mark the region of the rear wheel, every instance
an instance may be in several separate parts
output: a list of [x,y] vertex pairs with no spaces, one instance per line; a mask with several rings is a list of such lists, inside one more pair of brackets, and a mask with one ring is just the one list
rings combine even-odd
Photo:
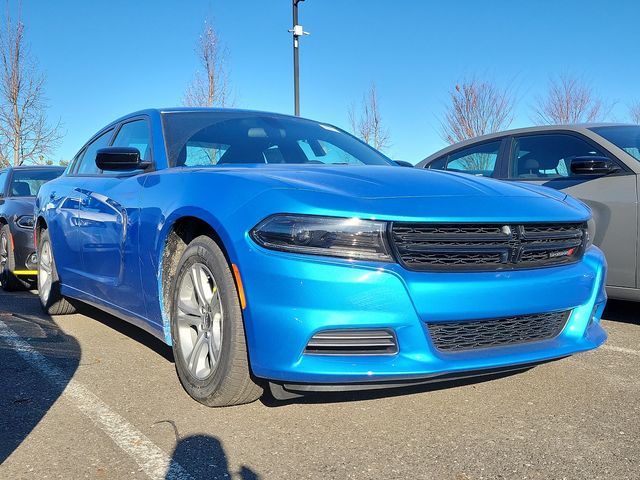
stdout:
[[199,236],[191,242],[180,259],[172,285],[171,328],[175,362],[177,373],[184,388],[195,400],[212,407],[230,406],[252,402],[261,396],[262,388],[253,381],[250,371],[241,310],[238,295],[233,277],[223,253],[215,241],[206,236]]
[[16,269],[14,249],[11,239],[11,234],[10,227],[5,224],[0,230],[0,283],[4,291],[25,290],[31,286],[30,282],[20,279],[13,273]]
[[51,315],[63,315],[75,313],[76,309],[61,293],[60,288],[60,283],[53,255],[50,237],[46,229],[39,234],[38,257],[38,292],[41,305],[44,311]]

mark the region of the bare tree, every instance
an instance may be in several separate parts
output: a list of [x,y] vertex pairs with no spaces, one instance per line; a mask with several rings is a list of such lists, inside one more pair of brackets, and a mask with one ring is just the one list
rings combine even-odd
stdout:
[[228,76],[228,53],[211,21],[205,21],[203,30],[198,40],[195,51],[199,62],[199,68],[194,79],[185,92],[183,103],[188,106],[196,106],[211,107],[215,106],[224,107],[232,103],[230,96],[230,88]]
[[512,123],[515,98],[509,88],[501,88],[495,84],[488,81],[482,81],[473,77],[455,85],[454,89],[449,92],[449,102],[440,121],[440,133],[442,138],[451,144],[485,134],[497,132],[508,127]]
[[629,116],[632,122],[636,124],[640,124],[640,100],[629,105]]
[[567,75],[561,75],[556,78],[550,79],[546,96],[538,97],[534,109],[534,120],[544,124],[561,124],[584,123],[604,120],[610,113],[613,105],[606,102],[596,94],[590,85],[578,77]]
[[7,1],[5,22],[0,31],[0,165],[20,165],[24,163],[45,164],[46,158],[57,146],[61,138],[60,122],[50,127],[46,115],[47,106],[44,91],[45,76],[38,71],[24,38],[25,27],[19,16],[13,23],[9,10],[9,6]]
[[358,109],[354,103],[349,108],[348,112],[352,133],[378,150],[382,151],[390,148],[390,135],[388,130],[383,124],[380,111],[377,90],[375,83],[371,83],[369,90],[363,96],[362,101]]

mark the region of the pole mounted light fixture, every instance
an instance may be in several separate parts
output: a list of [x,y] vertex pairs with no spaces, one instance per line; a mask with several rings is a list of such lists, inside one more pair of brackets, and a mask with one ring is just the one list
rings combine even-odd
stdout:
[[310,34],[304,31],[302,25],[298,25],[298,4],[305,0],[292,0],[293,12],[293,28],[288,31],[293,34],[293,47],[294,79],[294,112],[296,116],[300,116],[299,87],[299,37]]

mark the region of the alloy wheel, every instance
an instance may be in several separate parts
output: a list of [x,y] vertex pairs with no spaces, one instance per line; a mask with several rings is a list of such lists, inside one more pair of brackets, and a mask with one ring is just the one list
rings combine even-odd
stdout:
[[39,255],[38,268],[38,292],[45,305],[48,300],[51,292],[52,282],[53,258],[51,252],[51,245],[47,240],[42,243],[41,251]]
[[8,240],[6,236],[7,235],[4,235],[0,236],[0,271],[3,271],[8,261]]
[[213,275],[208,267],[201,263],[194,263],[180,280],[176,317],[178,340],[183,361],[189,373],[198,380],[204,380],[214,373],[219,362],[222,345],[222,330],[224,315],[221,302],[220,293]]

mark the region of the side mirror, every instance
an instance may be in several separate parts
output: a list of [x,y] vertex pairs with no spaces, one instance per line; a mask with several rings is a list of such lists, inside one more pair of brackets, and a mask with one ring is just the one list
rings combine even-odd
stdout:
[[409,162],[400,160],[394,160],[394,161],[398,166],[407,167],[413,168],[415,166]]
[[145,169],[150,166],[150,162],[141,161],[140,156],[140,152],[137,148],[129,147],[109,147],[100,149],[97,152],[95,162],[99,169],[109,171],[121,171],[139,169]]
[[579,156],[581,157],[576,157],[571,160],[570,168],[572,173],[578,175],[606,175],[620,171],[620,167],[611,160],[610,158],[601,156]]

